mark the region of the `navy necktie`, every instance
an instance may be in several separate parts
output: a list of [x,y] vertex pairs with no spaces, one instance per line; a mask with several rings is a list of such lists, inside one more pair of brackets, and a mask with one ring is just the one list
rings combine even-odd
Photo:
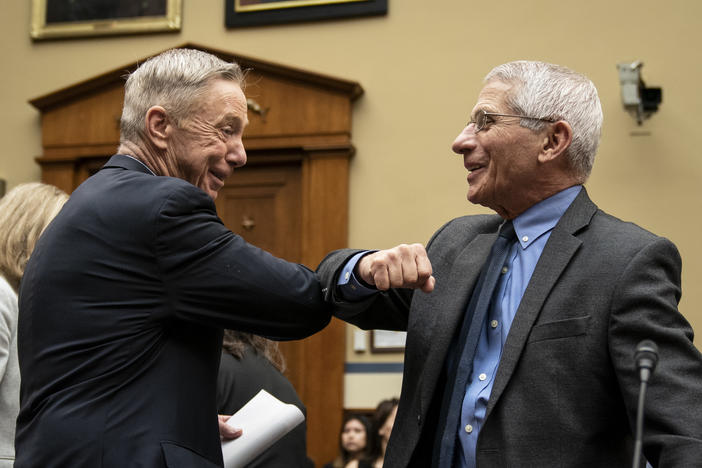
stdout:
[[516,238],[515,232],[511,221],[507,221],[501,227],[499,235],[493,246],[479,277],[468,305],[461,330],[452,348],[452,352],[459,354],[447,357],[449,363],[448,367],[447,380],[442,405],[442,416],[439,421],[446,423],[438,428],[441,432],[438,462],[439,468],[449,468],[457,458],[455,454],[456,450],[458,425],[460,420],[463,399],[471,372],[474,358],[481,330],[485,323],[491,300],[499,280],[501,271],[510,248]]

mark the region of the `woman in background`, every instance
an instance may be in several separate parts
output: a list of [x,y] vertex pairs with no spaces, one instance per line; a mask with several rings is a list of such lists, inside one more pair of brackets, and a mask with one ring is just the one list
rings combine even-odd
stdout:
[[365,416],[358,414],[348,414],[344,419],[340,435],[339,448],[339,455],[331,462],[326,464],[323,468],[369,468],[372,466],[367,458],[367,451],[372,435],[371,426],[368,420]]
[[380,401],[374,413],[372,426],[374,435],[376,435],[374,444],[370,447],[371,465],[374,468],[382,468],[385,454],[388,443],[395,419],[399,402],[397,398]]
[[14,462],[14,439],[16,418],[19,410],[19,398],[20,376],[17,355],[17,330],[18,308],[17,295],[26,264],[42,232],[60,210],[69,196],[54,186],[38,183],[28,183],[19,185],[6,194],[0,201],[0,467],[12,467]]
[[[217,406],[218,414],[233,415],[262,389],[285,403],[294,404],[306,415],[306,409],[289,380],[283,375],[284,367],[284,360],[276,342],[251,334],[225,329],[217,386]],[[313,468],[313,463],[306,455],[306,421],[297,426],[248,464],[246,468]]]

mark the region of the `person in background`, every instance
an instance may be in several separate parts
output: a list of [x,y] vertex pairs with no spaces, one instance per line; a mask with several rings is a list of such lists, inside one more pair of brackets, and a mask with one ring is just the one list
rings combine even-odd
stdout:
[[395,420],[399,403],[399,399],[395,398],[391,398],[382,401],[378,404],[374,413],[372,422],[373,442],[369,449],[371,463],[373,468],[382,468],[388,443]]
[[[217,409],[219,414],[231,415],[235,413],[258,393],[262,389],[285,403],[294,404],[306,415],[306,409],[289,380],[283,374],[285,366],[284,358],[278,347],[277,342],[252,334],[226,329],[224,333],[220,365],[217,382]],[[302,422],[266,450],[258,457],[247,465],[247,468],[312,468],[314,463],[306,455],[306,422]]]
[[16,337],[17,333],[18,303],[17,295],[26,264],[38,239],[46,227],[59,211],[68,198],[66,193],[53,186],[41,183],[25,183],[17,186],[0,199],[0,467],[9,468],[13,466],[14,450],[15,423],[19,408],[20,375],[18,362]]
[[345,416],[340,434],[339,447],[339,454],[333,461],[326,464],[323,468],[369,468],[372,466],[368,458],[368,451],[371,444],[372,444],[373,432],[371,428],[371,424],[366,417],[360,414],[349,413]]

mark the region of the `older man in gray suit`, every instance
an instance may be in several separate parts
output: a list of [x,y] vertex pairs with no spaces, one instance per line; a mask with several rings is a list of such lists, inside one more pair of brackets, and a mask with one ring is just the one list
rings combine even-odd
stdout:
[[[468,216],[452,220],[436,232],[426,247],[430,265],[420,244],[376,252],[343,250],[333,253],[319,266],[326,283],[327,299],[336,302],[338,316],[361,327],[408,330],[401,401],[386,456],[385,467],[602,467],[631,465],[639,379],[634,360],[635,348],[642,339],[653,339],[660,347],[660,361],[650,384],[643,442],[644,457],[654,466],[702,467],[702,357],[693,344],[693,330],[677,309],[680,293],[681,258],[672,242],[604,213],[591,201],[583,185],[590,173],[601,134],[602,113],[597,91],[589,79],[567,68],[545,63],[520,61],[502,65],[489,72],[468,124],[452,144],[468,172],[468,201],[492,208],[498,215]],[[414,282],[430,295],[398,288]]]

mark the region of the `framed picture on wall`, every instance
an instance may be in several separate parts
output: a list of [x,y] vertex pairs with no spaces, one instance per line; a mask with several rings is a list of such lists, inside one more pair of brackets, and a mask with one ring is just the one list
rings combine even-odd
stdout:
[[32,0],[32,18],[31,37],[36,40],[43,39],[124,34],[148,33],[180,30],[182,0]]
[[227,27],[240,27],[308,21],[313,21],[333,18],[383,15],[387,13],[387,0],[225,0],[226,8],[225,22]]
[[383,330],[372,330],[371,337],[371,353],[388,353],[403,352],[405,347],[406,337],[406,332]]

